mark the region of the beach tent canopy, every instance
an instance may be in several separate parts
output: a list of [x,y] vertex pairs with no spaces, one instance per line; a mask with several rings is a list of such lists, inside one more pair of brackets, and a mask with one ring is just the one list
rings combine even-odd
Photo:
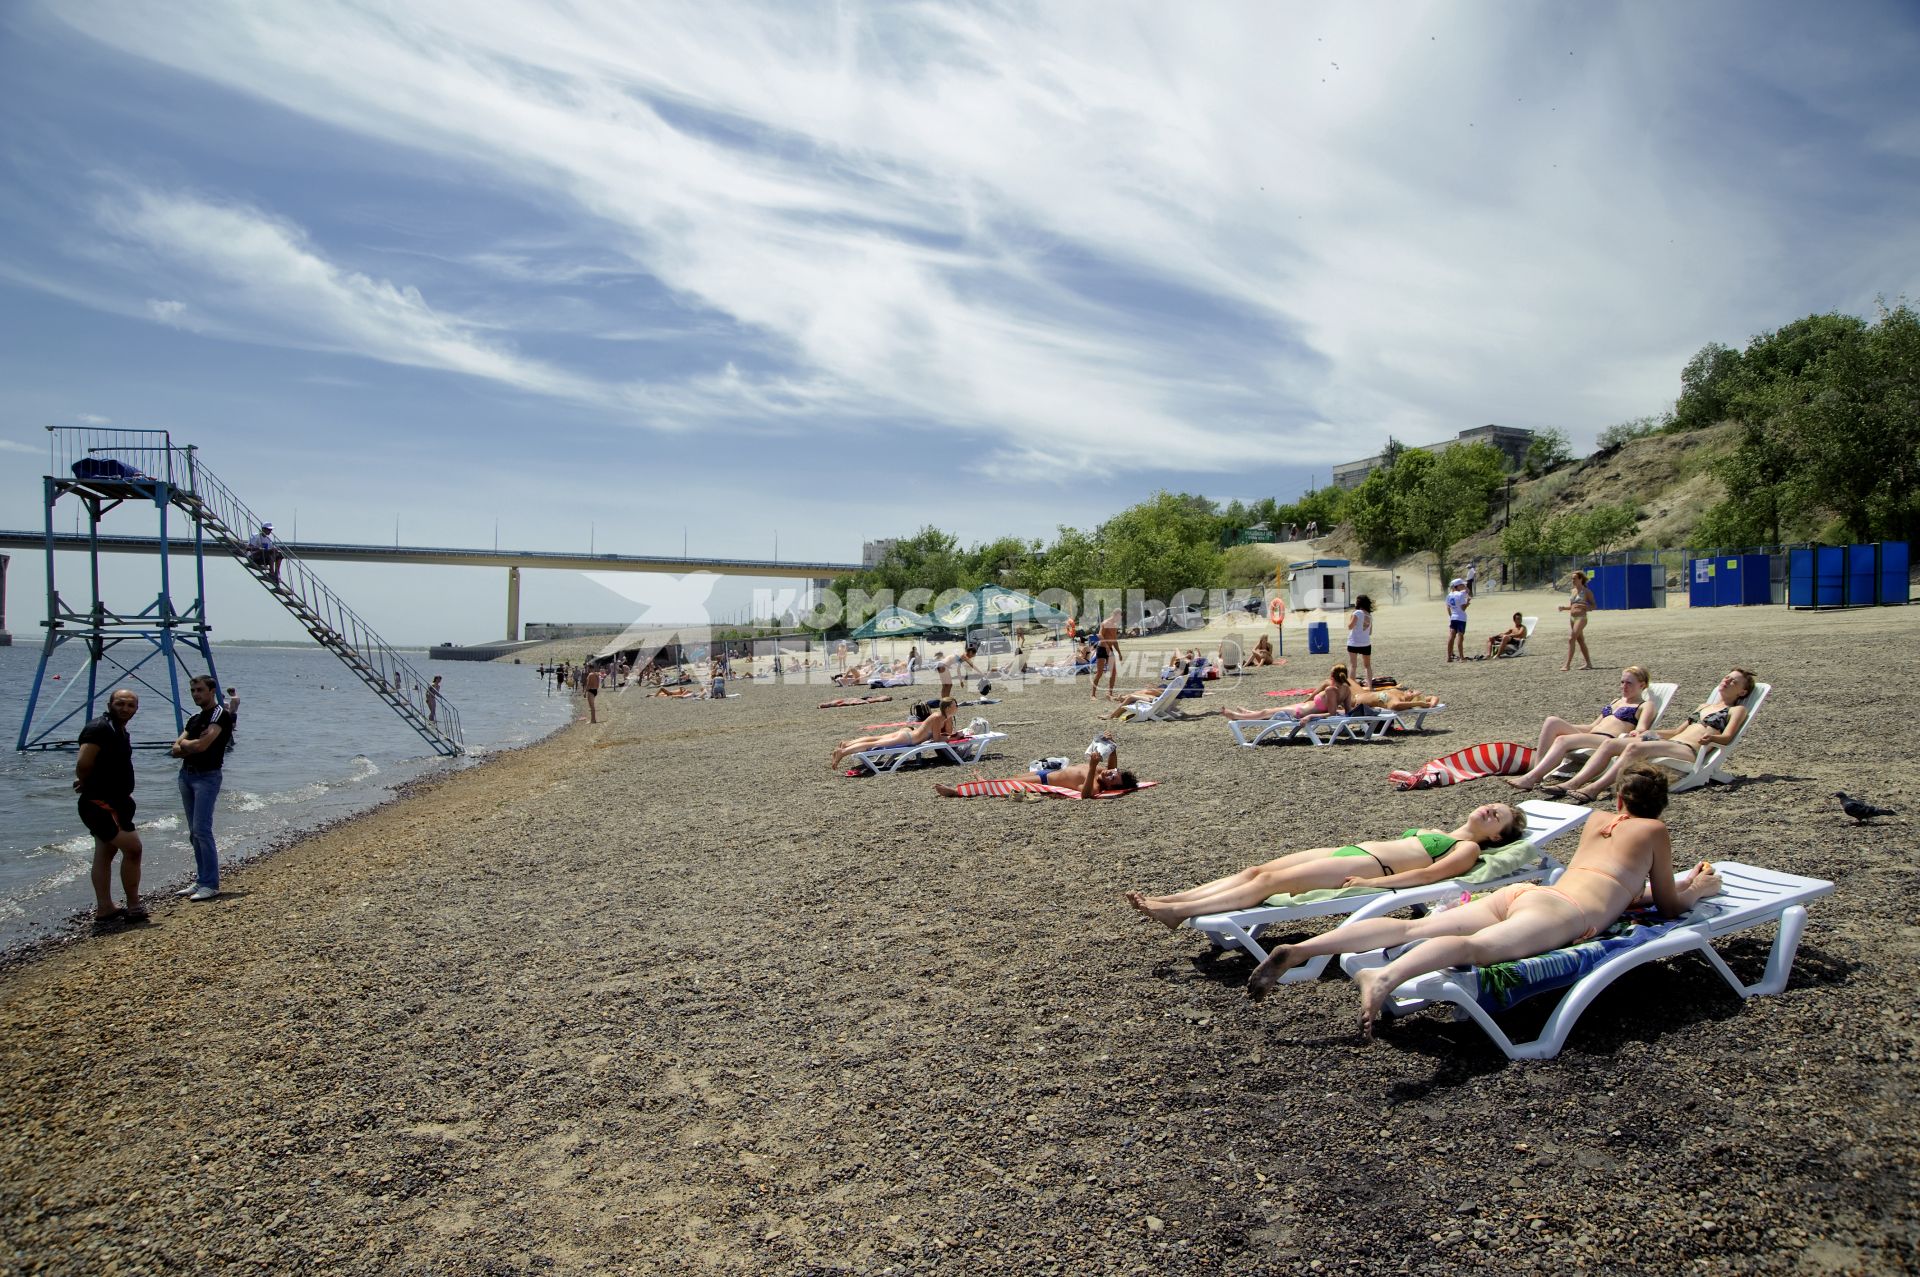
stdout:
[[890,607],[880,611],[851,634],[851,639],[860,640],[920,635],[935,627],[934,623],[922,614],[899,607]]
[[934,621],[944,628],[963,629],[979,626],[1001,626],[1027,621],[1058,623],[1068,619],[1067,614],[1020,590],[996,585],[985,585],[934,613]]

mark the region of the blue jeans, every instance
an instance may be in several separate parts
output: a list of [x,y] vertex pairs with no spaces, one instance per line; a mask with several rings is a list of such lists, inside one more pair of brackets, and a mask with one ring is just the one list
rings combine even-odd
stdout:
[[182,769],[178,774],[178,784],[196,864],[196,884],[217,889],[219,884],[219,859],[213,829],[214,813],[224,774],[220,769],[198,772]]

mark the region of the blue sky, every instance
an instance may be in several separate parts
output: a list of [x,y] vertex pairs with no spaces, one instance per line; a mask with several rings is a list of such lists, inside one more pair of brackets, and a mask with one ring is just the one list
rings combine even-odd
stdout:
[[[938,524],[970,540],[1087,524],[1162,487],[1284,500],[1392,436],[1419,443],[1487,422],[1563,429],[1581,446],[1607,425],[1665,407],[1688,355],[1818,310],[1869,311],[1876,296],[1915,295],[1920,265],[1920,12],[1909,5],[974,5],[580,4],[79,3],[9,5],[0,30],[0,524],[36,526],[42,427],[91,419],[173,429],[259,509],[314,539],[467,543],[603,549],[772,556],[853,559],[862,539]],[[333,568],[353,603],[400,640],[479,639],[500,629],[500,573]],[[625,618],[632,605],[578,576],[534,573],[525,588],[528,619]],[[228,635],[286,633],[268,602],[216,576],[215,621]],[[38,572],[15,560],[10,624],[31,633]]]

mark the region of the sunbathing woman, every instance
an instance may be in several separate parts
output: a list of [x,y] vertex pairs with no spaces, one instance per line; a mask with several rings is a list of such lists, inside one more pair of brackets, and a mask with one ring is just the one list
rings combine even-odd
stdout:
[[956,704],[952,697],[942,697],[936,711],[917,724],[885,734],[851,739],[836,746],[830,758],[830,767],[838,768],[844,758],[851,754],[871,749],[912,744],[924,744],[932,740],[941,740],[951,735]]
[[1541,728],[1534,766],[1522,775],[1502,778],[1507,784],[1523,791],[1530,791],[1561,765],[1570,752],[1577,749],[1596,750],[1613,741],[1647,729],[1653,722],[1656,707],[1647,695],[1650,676],[1645,667],[1636,665],[1623,670],[1620,681],[1622,695],[1600,709],[1599,717],[1582,729],[1556,716],[1550,716]]
[[1569,781],[1563,791],[1552,788],[1542,791],[1554,797],[1565,796],[1579,802],[1593,802],[1611,786],[1625,767],[1654,758],[1666,758],[1692,764],[1705,747],[1728,744],[1736,736],[1750,711],[1745,703],[1752,694],[1756,683],[1752,672],[1735,667],[1718,683],[1714,697],[1696,709],[1680,728],[1639,732],[1612,740],[1595,749],[1586,766]]
[[1350,710],[1354,703],[1354,689],[1349,679],[1347,668],[1344,664],[1332,667],[1329,678],[1308,700],[1269,708],[1229,708],[1222,711],[1223,717],[1237,721],[1263,720],[1283,716],[1295,718],[1304,723]]
[[1656,768],[1641,764],[1623,775],[1615,814],[1586,821],[1579,847],[1556,884],[1514,884],[1470,903],[1412,921],[1381,918],[1352,922],[1297,944],[1274,947],[1249,980],[1249,996],[1263,998],[1287,971],[1314,956],[1386,949],[1421,941],[1382,967],[1362,971],[1354,978],[1361,995],[1361,1032],[1367,1039],[1392,990],[1414,977],[1452,966],[1484,965],[1538,955],[1593,937],[1639,899],[1651,902],[1664,916],[1677,917],[1721,890],[1722,881],[1706,861],[1696,866],[1685,886],[1675,880],[1668,829],[1658,818],[1667,803],[1667,780]]
[[1421,693],[1417,689],[1392,688],[1358,689],[1353,694],[1353,705],[1384,709],[1390,712],[1436,708],[1440,703],[1439,696]]
[[1525,833],[1525,814],[1506,804],[1488,804],[1475,809],[1451,834],[1437,829],[1409,829],[1400,837],[1293,853],[1183,892],[1158,898],[1128,891],[1125,898],[1136,910],[1172,928],[1191,917],[1254,906],[1272,896],[1322,889],[1362,886],[1408,887],[1443,881],[1467,872],[1484,852],[1514,841]]

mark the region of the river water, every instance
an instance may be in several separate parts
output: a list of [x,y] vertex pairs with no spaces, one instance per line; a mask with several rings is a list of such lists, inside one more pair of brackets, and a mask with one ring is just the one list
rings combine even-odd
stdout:
[[[467,761],[442,759],[329,653],[319,648],[215,646],[215,659],[221,683],[239,690],[242,705],[233,749],[227,756],[215,827],[223,864],[254,855],[299,833],[378,805],[400,784]],[[0,650],[0,949],[38,938],[91,907],[91,838],[77,820],[72,784],[74,757],[72,751],[18,752],[13,749],[39,655],[38,644]],[[448,698],[458,707],[471,756],[530,743],[563,726],[571,713],[566,697],[551,694],[531,666],[436,662],[430,672],[444,675]],[[138,824],[145,847],[143,894],[191,879],[193,864],[174,777],[179,764],[162,750],[136,750]],[[172,737],[172,713],[166,698],[143,690],[141,709],[133,724],[134,739]],[[430,670],[423,653],[409,655],[416,669]],[[41,700],[58,693],[64,682],[46,684]]]

